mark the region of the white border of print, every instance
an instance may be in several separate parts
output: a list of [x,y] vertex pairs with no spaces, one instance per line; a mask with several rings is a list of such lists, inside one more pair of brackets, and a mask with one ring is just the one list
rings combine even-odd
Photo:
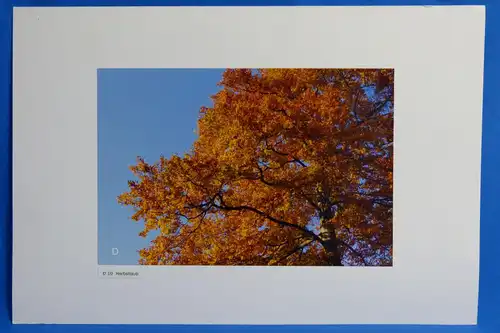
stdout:
[[[481,120],[485,10],[483,6],[459,7],[306,7],[112,8],[16,8],[14,12],[14,169],[14,227],[13,316],[16,323],[144,323],[299,324],[476,324],[478,288]],[[103,279],[97,273],[97,151],[96,70],[100,68],[194,68],[259,67],[379,67],[396,68],[395,136],[395,255],[393,268],[331,267],[118,267],[141,273],[138,277]]]

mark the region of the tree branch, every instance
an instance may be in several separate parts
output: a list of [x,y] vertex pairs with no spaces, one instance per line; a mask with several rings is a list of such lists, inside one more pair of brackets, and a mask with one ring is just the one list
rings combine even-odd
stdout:
[[236,206],[229,206],[224,203],[222,196],[219,193],[217,196],[219,199],[221,204],[219,205],[214,202],[212,206],[222,210],[229,211],[250,211],[267,219],[283,227],[287,227],[292,228],[299,231],[313,239],[318,241],[322,241],[321,238],[311,231],[298,225],[281,220],[274,217],[253,207],[244,205]]
[[306,246],[310,244],[316,240],[309,240],[300,244],[295,247],[284,256],[273,263],[278,263],[286,259],[297,252],[297,251],[301,250]]
[[[173,249],[183,245],[192,235],[193,234],[200,228],[204,221],[206,214],[206,212],[203,212],[203,214],[197,226],[191,230],[188,234],[177,242],[172,246],[168,247],[171,249]],[[180,237],[181,235],[177,236]]]
[[259,180],[266,185],[273,187],[287,188],[291,188],[293,186],[290,186],[285,183],[274,183],[267,181],[264,177],[264,171],[257,163],[257,168],[259,172],[259,176],[246,177],[246,179],[255,180]]
[[353,104],[351,107],[351,110],[353,114],[358,125],[362,122],[359,117],[357,113],[358,102],[359,98],[359,93],[361,89],[359,88],[357,88],[355,94]]
[[369,114],[367,118],[368,119],[369,119],[374,115],[376,114],[385,107],[387,103],[391,101],[392,97],[392,94],[390,94],[386,99],[378,104]]
[[276,148],[270,145],[269,144],[266,138],[265,140],[266,148],[267,148],[273,152],[281,156],[290,157],[292,158],[292,160],[287,162],[290,163],[294,162],[299,164],[303,167],[307,167],[307,165],[302,161],[298,158],[288,153],[278,151]]
[[342,240],[338,239],[338,242],[339,240],[341,244],[347,248],[356,255],[360,258],[365,266],[369,266],[365,259],[359,252],[355,250],[348,244]]

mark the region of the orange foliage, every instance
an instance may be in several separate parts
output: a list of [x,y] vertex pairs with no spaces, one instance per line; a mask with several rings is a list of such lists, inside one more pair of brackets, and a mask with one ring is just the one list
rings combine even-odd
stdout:
[[214,106],[201,109],[198,124],[198,137],[190,152],[182,156],[163,157],[152,165],[140,158],[132,170],[137,179],[129,182],[129,191],[119,196],[119,203],[135,208],[134,221],[144,221],[143,237],[155,230],[158,234],[148,248],[140,250],[140,264],[157,265],[177,264],[194,265],[392,265],[393,103],[394,72],[388,69],[227,69],[220,83],[221,89],[213,98]]

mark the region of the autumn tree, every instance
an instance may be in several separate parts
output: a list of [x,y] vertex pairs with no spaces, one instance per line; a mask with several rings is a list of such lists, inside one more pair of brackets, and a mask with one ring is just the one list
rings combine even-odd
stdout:
[[144,221],[143,237],[154,231],[156,236],[148,248],[140,250],[140,263],[150,265],[361,265],[392,265],[393,145],[393,100],[394,72],[388,69],[227,69],[223,75],[218,93],[213,96],[213,106],[201,108],[198,123],[198,137],[189,152],[182,156],[159,157],[159,161],[151,164],[140,158],[132,170],[137,179],[129,182],[129,191],[118,196],[119,203],[134,207],[133,220]]

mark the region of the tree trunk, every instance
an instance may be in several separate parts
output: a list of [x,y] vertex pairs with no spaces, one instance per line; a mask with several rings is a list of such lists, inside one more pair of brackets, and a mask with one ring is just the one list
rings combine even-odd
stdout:
[[320,236],[322,240],[321,244],[324,248],[329,260],[330,265],[335,266],[343,266],[341,260],[341,255],[339,250],[338,243],[335,231],[335,228],[331,222],[327,220],[320,219]]

